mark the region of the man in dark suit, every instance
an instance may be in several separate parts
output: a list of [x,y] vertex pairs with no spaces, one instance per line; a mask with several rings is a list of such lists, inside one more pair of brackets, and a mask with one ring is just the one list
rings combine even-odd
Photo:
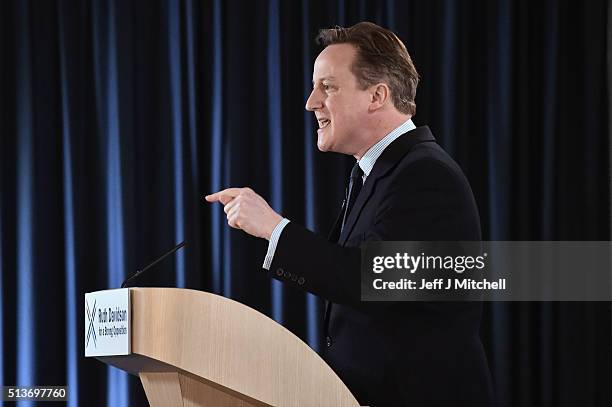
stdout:
[[229,225],[270,241],[264,265],[272,277],[327,299],[324,327],[326,346],[322,355],[361,403],[376,406],[492,406],[491,380],[479,335],[481,304],[476,302],[360,302],[360,246],[365,241],[378,240],[401,241],[450,241],[481,240],[479,216],[470,186],[458,165],[438,146],[428,127],[415,127],[411,119],[415,112],[415,98],[418,76],[405,46],[392,32],[370,23],[360,23],[352,27],[322,30],[318,38],[324,48],[315,61],[313,76],[313,90],[306,104],[307,109],[314,112],[319,123],[317,144],[319,149],[353,155],[358,160],[352,171],[342,209],[328,240],[318,236],[274,212],[262,198],[249,188],[230,188],[205,197],[210,202],[219,201],[224,204]]

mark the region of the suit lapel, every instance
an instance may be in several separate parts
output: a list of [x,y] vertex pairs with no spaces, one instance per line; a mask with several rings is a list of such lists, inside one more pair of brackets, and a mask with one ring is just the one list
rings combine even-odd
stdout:
[[[328,240],[333,243],[337,243],[340,236],[342,221],[344,210],[346,203],[346,199],[344,199],[341,206],[340,210],[334,223],[328,235]],[[324,326],[324,335],[327,340],[329,334],[328,329],[330,314],[331,314],[332,302],[326,299],[325,303]]]
[[346,199],[343,199],[341,207],[336,219],[328,235],[328,241],[332,242],[333,243],[337,243],[339,239],[343,215],[346,202]]
[[387,174],[391,169],[395,167],[404,156],[417,144],[424,142],[430,142],[435,140],[428,126],[421,126],[399,137],[388,146],[377,160],[362,189],[359,194],[346,222],[338,241],[339,244],[344,245],[350,235],[352,230],[356,223],[363,208],[371,196],[379,179]]

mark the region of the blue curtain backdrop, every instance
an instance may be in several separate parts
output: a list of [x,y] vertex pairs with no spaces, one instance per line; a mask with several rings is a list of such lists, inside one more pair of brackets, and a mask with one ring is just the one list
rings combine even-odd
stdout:
[[[502,0],[490,1],[281,1],[55,1],[12,0],[0,2],[0,349],[0,383],[7,385],[69,385],[69,405],[144,405],[144,393],[138,380],[83,356],[83,293],[118,286],[124,277],[185,238],[187,247],[140,279],[140,285],[189,287],[214,292],[239,300],[275,318],[318,350],[323,309],[321,300],[267,280],[259,271],[267,243],[227,228],[222,207],[200,203],[202,195],[229,186],[251,186],[287,217],[325,235],[336,214],[351,163],[350,158],[317,152],[312,115],[302,110],[311,86],[312,64],[318,50],[313,40],[319,28],[370,20],[393,29],[405,42],[422,77],[417,97],[416,125],[429,124],[442,145],[457,159],[471,181],[479,206],[486,240],[610,240],[609,100],[606,56],[609,46],[607,1]],[[481,332],[487,351],[500,406],[611,406],[611,303],[487,303]]]

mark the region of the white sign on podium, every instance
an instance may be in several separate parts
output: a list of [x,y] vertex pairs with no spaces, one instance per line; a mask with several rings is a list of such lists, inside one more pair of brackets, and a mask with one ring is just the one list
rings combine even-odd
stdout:
[[127,355],[131,353],[130,302],[129,288],[116,289],[85,293],[85,357],[91,357],[104,356]]

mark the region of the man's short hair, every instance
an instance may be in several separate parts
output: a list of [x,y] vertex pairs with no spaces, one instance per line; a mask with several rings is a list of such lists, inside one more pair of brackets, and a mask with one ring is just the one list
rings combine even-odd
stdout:
[[357,53],[351,71],[356,77],[361,88],[365,89],[378,83],[384,82],[389,86],[393,103],[396,109],[405,114],[415,115],[416,109],[415,99],[419,76],[408,52],[404,44],[394,33],[371,22],[361,22],[348,28],[338,26],[330,29],[321,29],[317,37],[317,42],[324,47],[335,44],[347,43],[355,46]]

